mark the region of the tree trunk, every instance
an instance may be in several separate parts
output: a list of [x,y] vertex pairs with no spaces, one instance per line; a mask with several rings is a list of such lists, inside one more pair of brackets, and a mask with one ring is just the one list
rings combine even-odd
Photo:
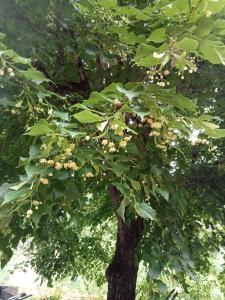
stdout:
[[[106,271],[106,276],[108,283],[108,291],[107,300],[135,300],[136,283],[137,279],[138,267],[139,264],[136,257],[136,249],[142,236],[143,231],[144,227],[142,218],[138,218],[133,220],[129,225],[125,224],[121,218],[117,216],[117,237],[115,253],[113,258],[111,262]],[[119,198],[119,192],[114,188],[110,189],[110,193],[112,197],[112,201],[114,206],[118,204]]]

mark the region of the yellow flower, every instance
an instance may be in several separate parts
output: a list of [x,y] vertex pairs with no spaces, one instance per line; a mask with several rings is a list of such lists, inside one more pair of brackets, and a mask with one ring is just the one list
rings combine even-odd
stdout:
[[120,131],[116,133],[120,136],[123,136],[124,135],[123,131]]
[[38,206],[43,203],[36,200],[35,200],[31,203],[35,206]]
[[90,136],[86,136],[85,139],[87,141],[89,141],[90,140]]
[[85,175],[86,178],[90,178],[94,177],[93,173],[92,172],[89,172],[85,173]]
[[160,134],[160,133],[156,131],[152,131],[152,135],[155,136],[159,136]]
[[102,142],[103,147],[104,146],[108,144],[108,140],[107,139],[103,139]]
[[68,168],[76,171],[77,170],[79,169],[75,162],[71,161],[69,161],[68,164]]
[[120,141],[119,146],[119,147],[124,148],[127,146],[127,141]]
[[112,131],[113,130],[117,130],[119,126],[118,124],[114,124],[112,125],[111,126]]
[[65,151],[66,155],[71,155],[72,153],[72,152],[71,148],[67,148]]
[[109,152],[112,153],[116,152],[116,148],[115,147],[111,147],[110,149],[109,147]]
[[53,166],[54,166],[55,163],[54,160],[48,160],[47,163],[48,165]]
[[116,145],[112,142],[110,142],[108,146],[110,148],[112,148]]
[[45,159],[41,159],[40,162],[40,164],[46,164],[47,162],[47,160]]
[[126,141],[130,141],[132,138],[132,136],[128,136],[123,139]]
[[64,163],[63,166],[66,170],[67,169],[69,168],[69,163]]
[[61,163],[57,162],[56,162],[54,167],[55,167],[56,170],[60,170],[64,167],[63,166]]
[[47,185],[49,182],[47,178],[42,178],[44,177],[40,178],[39,182],[40,180],[40,184],[41,183],[45,185]]

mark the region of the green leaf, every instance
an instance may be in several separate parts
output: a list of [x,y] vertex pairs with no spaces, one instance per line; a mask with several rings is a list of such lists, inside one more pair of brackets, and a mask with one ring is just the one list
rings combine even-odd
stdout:
[[106,96],[98,92],[92,92],[88,100],[83,101],[83,104],[87,106],[93,106],[107,102],[112,103],[113,103],[113,100],[112,100]]
[[190,52],[194,52],[198,47],[198,41],[197,41],[193,39],[188,37],[184,37],[184,38],[176,43],[176,47],[177,47],[186,51]]
[[136,19],[139,20],[145,21],[149,20],[149,16],[143,12],[139,12],[136,16]]
[[225,136],[225,129],[209,129],[205,130],[206,134],[211,137],[214,138],[224,138]]
[[20,200],[26,198],[30,195],[31,191],[27,189],[23,189],[19,190],[13,191],[8,191],[5,196],[4,199],[4,203],[3,201],[2,205],[7,203],[12,202],[16,200]]
[[208,3],[208,10],[213,13],[217,13],[221,11],[225,6],[225,4],[224,0],[209,0],[207,1]]
[[129,45],[135,45],[136,41],[136,36],[133,32],[129,32],[127,33],[125,34],[127,35],[120,35],[119,38],[122,43]]
[[115,185],[118,190],[122,193],[124,197],[130,199],[131,195],[131,190],[129,186],[125,183],[117,183],[116,181]]
[[98,4],[99,4],[103,7],[107,9],[111,8],[115,8],[117,5],[117,0],[97,0]]
[[176,107],[182,110],[186,110],[192,112],[196,112],[197,105],[196,104],[196,100],[192,99],[189,99],[184,96],[180,94],[178,94],[171,97],[163,97],[163,94],[161,98],[160,96],[160,101],[163,103],[165,103]]
[[156,53],[158,49],[156,47],[149,45],[145,44],[141,44],[137,51],[135,58],[135,61],[138,66],[142,66],[149,67],[157,65],[159,63],[159,59],[158,59],[152,56],[155,51]]
[[69,119],[69,114],[65,112],[57,111],[53,111],[52,117],[54,118],[58,118],[64,121],[68,121]]
[[49,80],[45,77],[43,73],[33,68],[31,68],[26,71],[21,71],[21,72],[27,80],[29,80],[37,84],[40,84],[44,82],[48,82]]
[[160,195],[167,201],[169,200],[169,193],[167,191],[160,189],[162,188],[156,187],[155,191]]
[[3,199],[4,201],[4,198],[9,189],[11,185],[7,183],[5,183],[1,185],[0,188],[0,203]]
[[66,200],[69,200],[69,202],[74,203],[76,203],[78,208],[82,206],[81,205],[79,198],[80,200],[81,196],[79,189],[78,191],[78,188],[74,181],[69,181],[67,184],[64,194]]
[[125,212],[126,208],[130,203],[130,201],[126,198],[124,198],[121,202],[121,203],[117,211],[118,214],[123,220],[125,224]]
[[136,203],[135,205],[135,209],[138,215],[145,219],[149,219],[154,220],[156,217],[156,213],[155,211],[151,206],[144,202],[140,203]]
[[225,65],[225,46],[222,42],[218,41],[204,41],[206,42],[202,44],[200,48],[200,52],[206,60],[207,60],[213,64],[218,64],[223,63],[221,64]]
[[41,119],[41,120],[30,128],[28,132],[28,135],[33,136],[40,136],[49,134],[54,132],[53,126],[44,119]]
[[132,100],[132,99],[140,94],[140,92],[137,92],[132,90],[128,90],[119,85],[116,86],[116,87],[118,91],[122,93],[130,100]]
[[165,28],[161,28],[154,30],[151,34],[149,38],[148,37],[147,41],[152,41],[156,43],[161,43],[165,41],[167,37]]
[[91,111],[88,110],[84,110],[74,115],[73,116],[81,123],[92,123],[101,122],[105,119],[103,118],[97,114],[91,112]]
[[25,169],[26,173],[29,178],[36,174],[37,174],[41,171],[42,167],[39,165],[33,165],[29,164],[27,165],[26,165]]

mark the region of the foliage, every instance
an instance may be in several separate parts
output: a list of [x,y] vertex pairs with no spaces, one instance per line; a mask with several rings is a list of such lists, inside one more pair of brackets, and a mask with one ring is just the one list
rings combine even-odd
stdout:
[[[223,143],[216,139],[225,137],[224,120],[219,95],[213,92],[213,88],[220,88],[218,82],[221,77],[214,78],[215,71],[220,70],[217,64],[225,65],[224,22],[225,4],[223,0],[125,1],[118,2],[114,0],[78,1],[9,1],[1,1],[0,30],[8,35],[1,35],[0,53],[1,57],[1,77],[2,85],[0,101],[4,118],[1,122],[2,184],[0,191],[1,255],[2,267],[6,264],[20,240],[24,241],[32,236],[31,251],[33,258],[32,263],[41,275],[51,281],[55,277],[84,275],[91,279],[98,274],[98,284],[104,281],[103,269],[112,257],[115,232],[114,212],[108,190],[113,184],[121,193],[121,202],[116,212],[128,225],[137,215],[145,219],[145,231],[139,250],[138,257],[148,269],[148,276],[163,293],[167,287],[159,278],[160,274],[181,282],[186,292],[188,288],[187,276],[194,278],[195,272],[206,273],[210,266],[209,255],[224,243],[224,213],[223,184],[224,180]],[[12,14],[11,21],[7,25],[4,21],[8,14]],[[193,141],[193,132],[198,132],[198,137]],[[22,17],[15,18],[15,13]],[[8,142],[13,138],[15,143]]]

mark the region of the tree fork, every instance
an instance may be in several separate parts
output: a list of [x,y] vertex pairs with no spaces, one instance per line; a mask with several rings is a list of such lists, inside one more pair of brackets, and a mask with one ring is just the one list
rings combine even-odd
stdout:
[[[141,239],[144,228],[143,219],[139,217],[135,219],[128,225],[124,223],[122,219],[118,215],[117,220],[117,237],[115,253],[113,258],[106,271],[106,276],[108,283],[108,291],[107,300],[134,300],[135,296],[138,268],[138,262],[136,258],[136,249]],[[112,202],[114,207],[118,205],[120,197],[118,190],[114,187],[110,188],[110,193],[112,198]]]

